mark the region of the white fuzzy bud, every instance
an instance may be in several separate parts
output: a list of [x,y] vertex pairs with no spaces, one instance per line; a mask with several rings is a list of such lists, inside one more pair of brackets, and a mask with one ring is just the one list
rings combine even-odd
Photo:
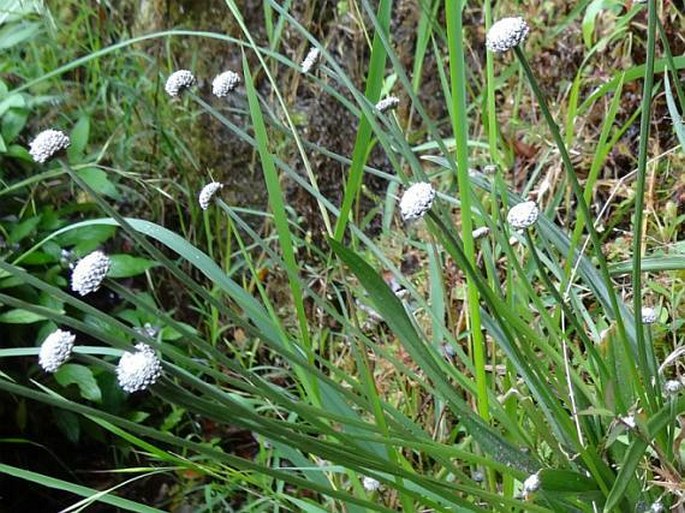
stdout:
[[486,36],[486,46],[488,50],[497,53],[503,53],[517,46],[524,41],[529,32],[529,26],[522,17],[508,17],[500,20],[492,25]]
[[658,501],[650,505],[649,512],[650,513],[662,513],[666,510],[665,509],[664,505],[659,501]]
[[105,277],[111,266],[111,259],[101,251],[94,251],[79,261],[74,268],[71,277],[71,287],[73,291],[79,293],[82,297],[99,289]]
[[217,75],[212,82],[212,91],[215,96],[222,98],[226,96],[233,91],[240,84],[241,80],[240,76],[236,73],[230,70]]
[[385,113],[391,110],[395,110],[399,106],[400,102],[399,98],[392,96],[388,96],[378,102],[375,106],[376,110],[380,113]]
[[652,324],[656,322],[658,318],[658,314],[656,309],[651,307],[646,306],[641,308],[641,318],[643,324]]
[[373,492],[377,491],[380,487],[380,482],[377,480],[371,477],[366,476],[362,478],[362,482],[364,489],[369,492]]
[[532,226],[537,220],[539,216],[539,209],[535,202],[531,201],[523,202],[516,205],[509,210],[507,217],[507,221],[514,229],[523,229]]
[[402,217],[406,222],[417,220],[424,216],[427,211],[431,208],[435,195],[435,191],[430,183],[422,182],[410,186],[404,193],[399,204]]
[[39,365],[47,372],[54,373],[66,361],[69,359],[74,346],[75,335],[68,331],[58,329],[49,335],[42,344],[39,353]]
[[320,51],[317,47],[312,47],[309,51],[305,58],[302,62],[301,67],[301,72],[304,74],[310,73],[314,67],[318,63],[320,56]]
[[143,343],[139,343],[135,345],[136,352],[125,352],[122,356],[118,364],[116,372],[119,385],[125,392],[132,393],[144,390],[155,383],[161,375],[162,369],[161,362],[151,347]]
[[523,483],[523,491],[525,495],[529,495],[536,492],[540,488],[541,484],[541,480],[539,475],[540,474],[536,473],[529,476]]
[[66,150],[70,145],[70,139],[66,134],[58,130],[49,129],[39,133],[30,144],[29,153],[36,163],[44,163],[60,152]]
[[196,83],[196,79],[192,73],[188,70],[179,70],[172,73],[168,78],[165,85],[165,90],[170,97],[177,97],[185,90],[195,85]]
[[210,202],[214,196],[223,186],[223,184],[219,182],[211,182],[203,187],[199,195],[198,199],[200,207],[206,211],[209,206]]

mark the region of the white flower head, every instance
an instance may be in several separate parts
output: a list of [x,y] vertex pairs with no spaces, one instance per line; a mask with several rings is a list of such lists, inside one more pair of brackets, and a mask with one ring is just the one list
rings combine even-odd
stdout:
[[649,509],[649,513],[662,513],[666,510],[665,509],[664,505],[659,501],[652,503]]
[[362,484],[365,490],[369,492],[373,492],[377,491],[380,487],[380,482],[377,480],[371,477],[365,476],[362,480]]
[[203,210],[207,210],[209,206],[210,202],[214,196],[223,186],[223,184],[219,182],[211,182],[203,187],[199,195],[198,199],[200,206]]
[[395,110],[399,106],[400,102],[399,98],[395,96],[388,96],[378,102],[375,106],[376,110],[380,113],[385,113],[391,110]]
[[529,26],[522,17],[508,17],[500,20],[492,25],[486,36],[486,46],[488,50],[497,53],[503,53],[521,44],[525,39],[529,32]]
[[411,185],[404,193],[399,204],[402,217],[407,223],[422,218],[431,207],[435,196],[435,191],[430,183],[425,182],[422,182]]
[[667,380],[663,386],[664,394],[668,396],[674,396],[679,394],[683,387],[682,381],[678,380]]
[[656,309],[652,307],[646,306],[641,308],[641,318],[643,324],[652,324],[656,322],[658,318],[658,313]]
[[212,82],[212,91],[214,95],[220,98],[227,96],[241,83],[241,77],[236,73],[230,70],[217,75]]
[[315,47],[311,47],[305,58],[301,64],[301,72],[304,74],[310,73],[318,62],[320,57],[320,50]]
[[48,129],[41,132],[36,136],[30,144],[29,153],[36,163],[44,163],[60,152],[66,150],[70,145],[70,139],[66,134],[61,131],[52,129]]
[[66,361],[69,359],[74,346],[75,335],[68,331],[58,329],[49,335],[42,344],[39,353],[39,365],[47,372],[53,373]]
[[78,292],[82,297],[99,289],[103,281],[111,266],[111,259],[100,250],[90,253],[85,257],[78,261],[72,272],[71,281],[71,287],[74,292]]
[[636,421],[634,415],[628,415],[630,416],[621,417],[620,420],[624,425],[630,429],[634,429],[636,426]]
[[124,352],[118,364],[116,372],[119,385],[125,392],[132,393],[144,390],[155,383],[161,375],[162,371],[161,362],[151,347],[143,343],[139,343],[135,345],[136,352]]
[[536,203],[532,201],[526,201],[516,205],[510,209],[507,215],[507,221],[514,229],[524,229],[533,225],[537,220],[539,216],[539,209]]
[[173,72],[167,79],[165,86],[165,90],[170,97],[177,97],[185,90],[195,85],[197,81],[194,75],[188,70],[183,69]]
[[540,488],[541,484],[541,480],[539,474],[535,473],[526,478],[523,484],[523,491],[525,495],[529,495],[536,492]]
[[476,228],[476,229],[472,231],[472,236],[474,240],[477,240],[482,238],[488,235],[490,231],[488,227],[487,226],[483,226],[483,227]]

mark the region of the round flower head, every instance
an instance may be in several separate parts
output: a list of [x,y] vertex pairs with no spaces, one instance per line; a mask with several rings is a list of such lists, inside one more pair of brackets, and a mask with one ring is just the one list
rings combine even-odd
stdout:
[[650,307],[642,307],[641,312],[641,318],[643,324],[652,324],[656,322],[658,317],[658,314],[655,308]]
[[78,292],[82,296],[98,290],[111,266],[111,260],[101,251],[94,251],[79,261],[73,269],[71,279],[71,287],[74,292]]
[[312,47],[309,51],[304,60],[302,61],[301,68],[302,73],[306,74],[312,71],[313,67],[318,63],[320,56],[320,51],[317,47]]
[[402,217],[405,221],[409,222],[420,219],[431,208],[435,195],[435,191],[430,183],[423,182],[414,184],[405,191],[401,199],[399,204]]
[[365,476],[362,481],[363,486],[366,491],[371,492],[377,491],[380,487],[380,482],[377,480],[373,478],[366,476]]
[[54,373],[70,356],[74,345],[75,335],[68,331],[58,329],[49,335],[42,344],[39,353],[39,365],[47,372]]
[[198,199],[200,206],[203,210],[207,210],[209,206],[210,202],[214,196],[223,186],[223,184],[219,182],[211,182],[203,187],[199,195]]
[[70,145],[70,140],[68,136],[59,130],[48,129],[38,134],[30,144],[29,153],[36,163],[44,163],[60,152],[66,150]]
[[395,110],[399,106],[400,102],[399,98],[392,96],[388,96],[378,102],[375,106],[376,110],[380,113],[384,113],[391,110]]
[[539,214],[539,209],[535,202],[531,201],[523,202],[516,205],[509,210],[507,217],[507,221],[514,229],[522,229],[530,227],[537,221]]
[[177,97],[185,90],[196,84],[196,79],[192,73],[188,70],[179,70],[172,73],[168,78],[165,85],[165,90],[170,97]]
[[536,492],[540,488],[541,484],[541,480],[538,473],[536,473],[529,476],[523,483],[523,491],[525,495],[529,495]]
[[486,46],[488,50],[497,53],[503,53],[517,46],[524,41],[529,32],[529,26],[522,17],[508,17],[500,20],[492,25],[486,36]]
[[658,501],[650,505],[649,512],[650,513],[662,513],[666,510],[665,509],[664,505],[659,501]]
[[226,96],[236,88],[240,84],[241,80],[240,76],[236,73],[230,70],[216,76],[212,83],[212,91],[215,96],[222,98]]
[[682,381],[677,380],[667,380],[663,386],[664,394],[668,396],[673,396],[679,394],[683,387]]
[[136,352],[125,352],[122,356],[118,364],[116,371],[119,386],[126,392],[131,393],[144,390],[155,383],[160,376],[162,371],[161,363],[154,351],[151,347],[143,343],[139,343],[135,345]]

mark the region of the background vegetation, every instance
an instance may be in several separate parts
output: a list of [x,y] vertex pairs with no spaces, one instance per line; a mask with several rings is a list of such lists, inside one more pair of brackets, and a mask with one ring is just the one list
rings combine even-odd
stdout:
[[[109,2],[0,1],[0,241],[0,442],[0,507],[9,511],[600,511],[682,510],[682,363],[683,177],[683,17],[678,2],[464,2],[424,0]],[[115,366],[122,353],[141,341],[153,346],[164,363],[164,377],[148,391],[127,395],[117,385]],[[69,291],[69,265],[98,248],[114,261],[103,288],[83,299]],[[76,332],[78,351],[55,375],[43,373],[35,358],[43,339],[58,326]],[[531,27],[524,44],[502,56],[485,51],[485,31],[498,18],[521,15]],[[414,182],[430,182],[439,193],[426,219],[407,225],[398,214],[398,198]],[[42,166],[32,161],[27,149],[37,133],[46,128],[62,129],[72,140],[67,154]],[[518,232],[505,223],[509,207],[529,198],[542,208],[538,223]],[[164,94],[165,79],[176,69],[192,69],[199,84],[175,100]],[[226,99],[211,96],[213,76],[230,69],[242,75],[242,86]],[[198,192],[213,179],[225,185],[207,211],[198,207]],[[322,52],[317,68],[304,74],[299,65],[312,46]],[[399,109],[381,115],[373,105],[390,94],[399,97]],[[656,308],[659,322],[644,326],[638,313],[644,305]],[[472,229],[488,227],[488,236],[474,241]]]

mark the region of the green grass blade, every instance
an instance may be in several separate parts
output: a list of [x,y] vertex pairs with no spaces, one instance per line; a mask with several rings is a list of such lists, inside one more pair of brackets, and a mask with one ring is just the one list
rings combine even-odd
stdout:
[[[352,162],[344,190],[343,200],[333,236],[335,240],[341,241],[362,183],[364,167],[368,157],[372,133],[372,128],[366,116],[362,115],[358,129],[353,152]],[[384,75],[387,52],[378,32],[375,32],[373,40],[365,90],[365,95],[368,100],[375,104],[380,98]],[[380,0],[377,17],[385,33],[388,33],[393,3],[392,0]]]

